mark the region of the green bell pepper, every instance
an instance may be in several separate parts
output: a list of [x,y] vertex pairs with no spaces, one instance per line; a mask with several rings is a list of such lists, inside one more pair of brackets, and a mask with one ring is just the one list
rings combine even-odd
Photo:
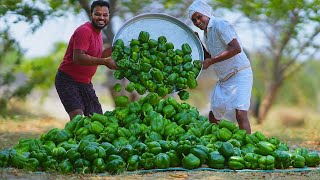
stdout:
[[127,163],[127,170],[130,171],[135,171],[139,169],[139,165],[140,157],[137,155],[133,155],[129,157]]
[[242,150],[243,154],[252,153],[254,153],[256,148],[256,146],[252,144],[247,144],[241,147],[241,152]]
[[122,48],[124,48],[124,43],[122,39],[117,39],[114,44],[114,46],[118,45],[119,46]]
[[267,155],[272,155],[276,148],[274,145],[266,141],[260,141],[260,142],[256,144],[256,148],[254,152],[258,154],[266,156]]
[[163,106],[162,113],[164,117],[164,118],[169,119],[174,116],[176,112],[175,108],[171,105],[169,104],[170,105],[166,105],[164,108]]
[[227,120],[222,119],[218,124],[219,128],[226,128],[232,132],[233,131],[238,127],[234,124],[234,123]]
[[223,127],[219,129],[217,133],[217,136],[220,141],[225,141],[223,142],[230,140],[232,136],[232,132],[228,129]]
[[135,83],[134,82],[130,82],[126,85],[125,90],[129,92],[133,92],[135,89]]
[[113,88],[116,92],[120,92],[122,88],[121,84],[120,83],[116,83],[113,87]]
[[70,131],[63,129],[56,135],[56,137],[55,142],[58,143],[60,143],[66,141],[71,138],[73,137],[73,135]]
[[176,151],[179,157],[182,157],[189,154],[191,149],[191,142],[188,140],[181,140],[183,141],[179,141],[177,146],[177,150]]
[[113,74],[114,78],[119,80],[124,78],[124,72],[122,70],[118,69],[116,70],[115,70]]
[[168,88],[163,85],[162,84],[159,88],[158,86],[157,92],[160,97],[165,97],[168,93]]
[[138,45],[140,45],[140,41],[137,39],[132,39],[130,42],[130,47]]
[[259,131],[255,131],[257,132],[253,133],[258,139],[260,141],[267,141],[267,138]]
[[208,163],[207,163],[210,168],[219,169],[223,169],[225,166],[225,161],[226,163],[225,157],[221,155],[218,151],[214,151],[210,153],[209,154],[208,159]]
[[98,121],[92,121],[94,122],[90,123],[89,127],[89,131],[93,134],[97,136],[101,135],[100,134],[104,129],[104,125]]
[[41,168],[45,171],[54,172],[58,167],[58,161],[50,156],[48,156],[46,161],[42,162],[41,164]]
[[146,102],[146,103],[143,104],[141,109],[141,113],[145,118],[149,113],[150,112],[154,110],[152,105],[151,104]]
[[275,137],[270,137],[272,138],[269,138],[268,142],[276,146],[278,146],[280,142],[280,140],[279,139]]
[[152,142],[147,142],[146,144],[148,148],[147,152],[149,152],[155,155],[156,155],[162,152],[162,149],[160,143],[156,141],[150,141]]
[[134,147],[134,151],[135,151],[137,155],[141,155],[145,152],[146,152],[148,148],[146,144],[142,142],[139,142],[135,144]]
[[138,83],[135,83],[135,88],[138,94],[141,95],[145,94],[146,92],[146,88],[142,85]]
[[292,162],[292,166],[296,168],[303,168],[305,165],[305,158],[302,156],[297,154],[293,154],[295,155],[291,158]]
[[311,167],[315,167],[319,165],[320,163],[320,157],[318,153],[316,152],[310,152],[305,156],[306,164],[307,166]]
[[149,45],[149,47],[153,48],[157,46],[158,45],[158,41],[154,39],[149,39],[148,43]]
[[185,100],[189,99],[190,95],[188,91],[184,90],[180,90],[178,93],[178,95],[180,99],[180,100],[187,101]]
[[108,142],[103,142],[99,145],[105,150],[106,154],[106,158],[107,157],[113,154],[118,154],[118,151],[115,147],[115,146]]
[[[123,121],[130,113],[129,108],[120,108],[116,110],[115,115],[120,121]],[[129,102],[128,103],[129,105]]]
[[288,151],[276,150],[275,152],[274,150],[274,155],[273,155],[275,159],[275,168],[280,169],[286,169],[291,166],[291,155]]
[[58,166],[58,171],[62,173],[63,174],[68,174],[72,173],[73,169],[73,167],[72,163],[68,160],[63,160]]
[[111,56],[113,60],[118,61],[123,57],[122,53],[118,50],[114,51],[112,51]]
[[191,54],[192,52],[192,50],[189,44],[187,43],[183,43],[185,44],[182,44],[181,48],[183,53],[186,54]]
[[39,167],[40,163],[36,158],[28,158],[28,159],[23,165],[23,169],[25,169],[31,171],[37,171],[38,167]]
[[233,145],[229,142],[223,142],[219,148],[218,149],[219,153],[225,157],[227,159],[232,156],[233,156],[235,152],[233,148]]
[[140,113],[141,109],[141,106],[138,101],[132,101],[134,102],[130,102],[128,105],[129,111],[132,113],[136,113],[136,114]]
[[181,161],[177,154],[175,150],[169,150],[171,151],[167,151],[166,153],[170,158],[170,167],[177,167],[181,165]]
[[116,124],[112,125],[110,124],[109,126],[105,127],[103,131],[100,134],[100,138],[98,139],[108,142],[112,142],[117,136],[118,125]]
[[130,143],[129,142],[125,137],[119,137],[115,139],[112,141],[112,143],[115,147],[119,149],[120,148]]
[[64,129],[68,130],[69,132],[74,133],[74,131],[78,122],[82,119],[82,115],[76,115],[71,121],[67,122]]
[[174,121],[178,123],[177,124],[180,126],[181,125],[187,125],[191,122],[192,118],[190,114],[188,113],[186,113],[188,112],[183,110],[177,113],[173,116]]
[[91,115],[91,120],[92,122],[97,121],[101,123],[103,125],[107,125],[109,122],[109,120],[107,116],[101,114],[95,113],[93,113],[92,117]]
[[161,52],[162,50],[162,52],[166,51],[165,43],[161,43],[159,42],[157,47],[157,51]]
[[159,36],[158,39],[158,43],[163,43],[164,45],[167,41],[167,38],[164,36]]
[[249,136],[248,134],[245,138],[245,143],[248,144],[254,144],[254,145],[260,142],[259,140],[255,135],[251,134]]
[[142,154],[141,157],[140,164],[139,162],[140,167],[142,167],[147,170],[154,168],[155,164],[154,163],[155,155],[151,153],[147,152],[146,152]]
[[165,169],[170,167],[170,163],[171,161],[169,156],[165,153],[160,153],[156,155],[154,159],[154,163],[156,167],[161,169]]
[[129,98],[126,96],[116,96],[115,101],[116,108],[117,107],[127,107],[129,103]]
[[126,161],[129,157],[133,155],[133,149],[132,145],[128,144],[124,146],[123,145],[120,149],[119,147],[119,151],[118,155],[119,155]]
[[182,159],[182,166],[187,169],[193,169],[198,168],[201,164],[201,163],[200,159],[193,154],[191,153],[190,153]]
[[265,156],[261,156],[258,161],[259,167],[260,168],[264,170],[270,170],[274,169],[275,163],[275,158],[273,156],[269,155]]
[[152,66],[151,64],[143,62],[142,64],[141,62],[141,70],[144,72],[149,72],[151,70]]
[[44,162],[47,158],[47,154],[45,150],[41,149],[37,149],[37,150],[31,152],[29,156],[29,158],[35,158],[40,162]]
[[188,75],[186,83],[189,88],[191,89],[195,89],[198,85],[196,78],[197,77],[189,76]]
[[91,162],[85,159],[79,158],[74,164],[74,166],[75,172],[84,174],[91,173]]
[[9,150],[2,150],[4,151],[0,151],[0,167],[7,167],[9,163],[9,161],[10,155]]
[[258,160],[259,162],[260,156],[260,155],[253,153],[246,153],[244,157],[242,158],[244,159],[246,168],[251,169],[257,169],[259,165]]
[[139,123],[132,123],[129,127],[130,134],[134,136],[139,136],[142,131],[141,127]]
[[164,79],[164,77],[161,70],[156,68],[152,68],[150,71],[150,73],[155,81],[161,83]]
[[71,162],[76,162],[81,156],[81,155],[77,150],[76,148],[73,148],[69,149],[66,153],[66,159],[67,157],[70,161]]
[[160,134],[163,134],[164,127],[164,123],[163,116],[161,114],[154,111],[152,111],[148,114],[148,118],[149,116],[151,120],[150,122],[151,130],[156,132]]
[[168,77],[167,82],[172,85],[175,84],[175,83],[177,80],[179,76],[178,73],[173,73]]
[[103,159],[102,158],[98,158],[94,160],[92,165],[92,169],[93,173],[101,173],[105,172],[106,168],[106,165]]
[[299,148],[296,148],[294,152],[295,152],[295,154],[299,155],[304,157],[304,158],[308,155],[309,151],[307,148],[303,147]]
[[64,159],[65,156],[67,151],[62,147],[57,147],[53,149],[52,152],[52,156],[56,159],[60,160]]
[[[117,131],[118,137],[120,137],[129,138],[131,135],[130,131],[128,131],[130,130],[124,127],[119,127]],[[133,115],[135,115],[134,113]]]
[[98,153],[98,148],[96,147],[99,147],[91,144],[90,144],[84,148],[83,154],[84,158],[90,161],[92,161],[97,158],[98,158],[99,154]]
[[112,174],[119,174],[125,171],[126,169],[126,163],[121,156],[116,155],[112,155],[108,157],[106,162],[106,167],[107,171],[108,171]]
[[209,152],[208,148],[202,145],[198,145],[194,146],[192,149],[191,147],[190,153],[191,153],[200,159],[200,166],[205,163],[207,162]]
[[147,43],[149,40],[150,34],[148,32],[144,31],[140,31],[138,38],[139,41],[143,43]]
[[42,142],[47,141],[54,141],[56,137],[56,135],[60,132],[59,128],[52,128],[48,133],[41,135],[40,139]]
[[174,44],[172,42],[168,42],[166,43],[165,44],[166,50],[173,49],[174,49]]
[[232,156],[228,159],[228,163],[227,163],[229,168],[233,170],[240,170],[245,168],[245,163],[244,159],[240,156]]

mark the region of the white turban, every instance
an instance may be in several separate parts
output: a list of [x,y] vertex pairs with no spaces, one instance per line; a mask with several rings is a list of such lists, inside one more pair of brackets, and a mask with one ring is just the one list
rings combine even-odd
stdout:
[[198,12],[208,17],[211,17],[212,15],[212,7],[201,0],[197,0],[193,2],[188,8],[189,13],[187,14],[189,14],[189,18],[191,19],[193,14],[196,12]]

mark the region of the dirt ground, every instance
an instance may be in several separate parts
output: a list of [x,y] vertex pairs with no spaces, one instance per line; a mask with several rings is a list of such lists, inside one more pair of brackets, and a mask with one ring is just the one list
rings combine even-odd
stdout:
[[62,175],[49,173],[35,172],[27,172],[23,170],[17,169],[8,168],[6,169],[0,169],[0,179],[44,179],[48,180],[55,179],[97,179],[95,180],[104,179],[112,180],[123,179],[143,179],[147,180],[164,179],[168,180],[173,179],[189,180],[198,179],[202,179],[206,180],[211,179],[217,180],[228,179],[246,179],[250,180],[255,179],[270,179],[293,180],[320,180],[320,170],[303,172],[222,172],[200,171],[196,171],[188,172],[183,171],[161,172],[143,174],[127,175],[114,175],[112,176],[107,174],[87,175]]

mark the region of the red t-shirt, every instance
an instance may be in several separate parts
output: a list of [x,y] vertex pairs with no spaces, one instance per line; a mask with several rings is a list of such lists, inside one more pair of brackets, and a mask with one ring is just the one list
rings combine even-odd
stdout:
[[73,50],[78,49],[84,51],[91,56],[100,58],[102,55],[103,44],[102,33],[97,33],[90,22],[87,22],[76,29],[71,38],[68,45],[63,61],[60,65],[59,70],[60,70],[72,77],[75,81],[83,83],[90,83],[93,75],[94,75],[97,69],[97,66],[89,66],[74,64],[73,59]]

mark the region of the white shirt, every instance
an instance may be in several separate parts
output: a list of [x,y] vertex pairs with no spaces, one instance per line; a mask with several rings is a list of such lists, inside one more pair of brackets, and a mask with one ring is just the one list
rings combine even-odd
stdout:
[[[237,40],[241,46],[241,43],[239,38],[231,24],[223,19],[211,16],[207,28],[207,32],[204,36],[204,41],[208,51],[212,58],[222,53],[226,49],[228,45],[233,39],[237,39]],[[245,54],[242,48],[242,52],[228,59],[214,64],[210,66],[214,69],[219,79],[223,79],[225,77],[230,73],[238,69],[238,70],[245,67],[250,66],[250,62]]]

